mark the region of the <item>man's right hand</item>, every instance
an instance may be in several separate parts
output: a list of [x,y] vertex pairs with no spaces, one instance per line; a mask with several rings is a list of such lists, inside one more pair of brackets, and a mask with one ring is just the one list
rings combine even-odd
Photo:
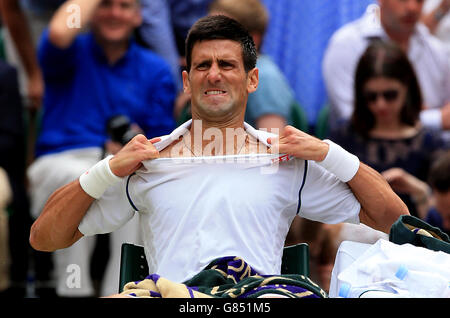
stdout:
[[132,174],[142,166],[142,161],[159,158],[159,152],[153,144],[161,140],[160,138],[147,139],[143,134],[137,135],[118,152],[109,162],[111,171],[118,177],[124,177]]

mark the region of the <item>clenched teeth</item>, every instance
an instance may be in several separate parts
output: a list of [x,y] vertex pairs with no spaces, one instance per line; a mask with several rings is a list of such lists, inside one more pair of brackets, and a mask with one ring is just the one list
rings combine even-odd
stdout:
[[215,90],[213,91],[208,91],[204,93],[207,95],[212,95],[223,94],[226,92],[224,91],[219,90]]

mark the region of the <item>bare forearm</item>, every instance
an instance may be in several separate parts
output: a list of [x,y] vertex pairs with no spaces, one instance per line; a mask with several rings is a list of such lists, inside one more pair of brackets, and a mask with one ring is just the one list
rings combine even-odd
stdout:
[[94,199],[85,192],[81,187],[78,180],[76,180],[60,188],[51,195],[46,204],[41,214],[31,227],[30,238],[30,243],[32,247],[38,250],[48,251],[52,251],[70,246],[83,236],[78,230],[78,226]]
[[78,227],[95,198],[100,199],[106,189],[121,180],[120,178],[133,174],[142,164],[142,161],[158,158],[160,154],[153,145],[153,143],[160,141],[160,137],[149,140],[142,134],[136,136],[116,154],[113,158],[107,157],[92,167],[78,179],[60,188],[53,193],[48,200],[41,214],[32,226],[30,236],[30,243],[36,250],[52,251],[70,246],[83,236]]
[[[50,41],[56,46],[62,48],[66,48],[70,46],[75,38],[89,23],[95,10],[101,1],[102,0],[69,0],[59,7],[49,23],[49,33]],[[80,26],[74,26],[69,23],[73,15],[78,12],[79,16]]]
[[361,162],[359,169],[355,176],[347,183],[360,203],[361,207],[360,218],[361,222],[375,229],[388,233],[392,224],[397,220],[400,215],[405,214],[409,214],[408,208],[400,198],[395,193],[383,177],[373,169]]

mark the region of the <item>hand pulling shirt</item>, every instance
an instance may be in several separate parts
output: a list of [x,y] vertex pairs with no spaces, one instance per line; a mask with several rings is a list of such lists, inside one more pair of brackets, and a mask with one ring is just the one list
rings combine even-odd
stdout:
[[[160,158],[143,162],[143,167],[117,185],[108,189],[99,200],[94,201],[78,228],[85,236],[114,231],[132,218],[135,212],[139,213],[141,230],[150,271],[177,282],[183,282],[198,273],[215,258],[229,256],[240,256],[259,272],[265,274],[279,274],[284,241],[290,225],[295,215],[327,223],[351,222],[359,223],[360,205],[347,185],[314,162],[293,158],[283,161],[286,156],[274,154],[251,154],[247,155]],[[169,145],[189,128],[190,120],[154,145],[159,151]],[[246,132],[265,144],[271,135],[245,124]]]

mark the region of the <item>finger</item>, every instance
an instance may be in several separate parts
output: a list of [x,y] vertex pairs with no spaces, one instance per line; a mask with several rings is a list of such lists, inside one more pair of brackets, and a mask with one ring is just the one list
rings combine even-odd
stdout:
[[380,174],[386,179],[386,181],[390,182],[391,180],[395,179],[396,175],[394,172],[387,170],[389,171],[385,171]]
[[295,131],[298,131],[295,127],[288,125],[284,127],[280,135],[280,138],[283,138],[293,134],[297,132]]
[[270,137],[267,139],[267,143],[271,145],[271,147],[269,147],[268,152],[274,154],[278,153],[279,142],[279,138],[277,137]]
[[160,137],[154,137],[156,138],[149,139],[149,142],[153,143],[153,144],[158,142],[162,140],[161,139]]
[[280,142],[278,145],[278,147],[277,152],[280,153],[288,153],[289,150],[289,146],[285,143]]

